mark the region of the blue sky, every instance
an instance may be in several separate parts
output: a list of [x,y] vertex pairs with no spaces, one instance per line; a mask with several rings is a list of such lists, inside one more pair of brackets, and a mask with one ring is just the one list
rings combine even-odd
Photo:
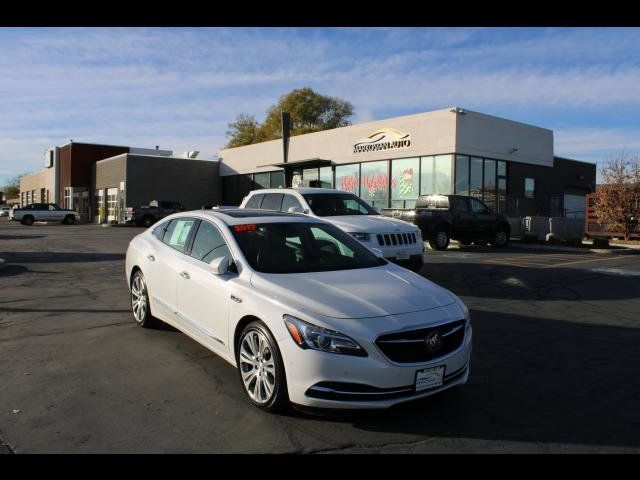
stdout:
[[640,28],[414,28],[285,28],[0,28],[0,185],[11,176],[41,169],[44,149],[72,140],[175,150],[201,150],[201,158],[214,158],[226,141],[227,124],[243,111],[262,121],[266,109],[291,89],[309,86],[320,93],[350,100],[355,108],[354,123],[456,106],[553,129],[556,154],[593,162],[601,161],[623,149],[640,153]]

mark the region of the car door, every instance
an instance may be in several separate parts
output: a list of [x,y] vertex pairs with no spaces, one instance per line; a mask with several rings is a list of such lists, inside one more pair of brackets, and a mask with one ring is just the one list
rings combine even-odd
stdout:
[[163,223],[152,230],[152,236],[148,243],[148,252],[143,252],[143,265],[142,269],[146,279],[153,312],[160,310],[168,318],[175,320],[177,309],[177,288],[178,278],[181,266],[180,260],[184,257],[197,219],[189,217],[179,217]]
[[209,267],[209,262],[224,255],[232,262],[231,254],[224,238],[218,227],[207,220],[201,220],[196,231],[189,254],[182,257],[180,261],[179,276],[177,285],[178,309],[179,320],[185,324],[190,329],[213,340],[216,347],[225,350],[229,349],[227,344],[228,334],[228,318],[232,291],[237,275],[232,272],[220,275],[212,273]]
[[474,215],[471,211],[467,198],[459,197],[453,197],[453,202],[452,209],[454,217],[455,233],[456,237],[463,239],[473,237],[475,232],[478,227],[475,223]]
[[475,222],[477,235],[483,238],[488,238],[490,234],[494,218],[489,208],[481,201],[475,198],[471,198],[469,199]]
[[64,217],[68,212],[63,211],[56,206],[58,205],[52,204],[48,204],[47,207],[47,213],[48,217],[47,220],[52,221],[62,221]]

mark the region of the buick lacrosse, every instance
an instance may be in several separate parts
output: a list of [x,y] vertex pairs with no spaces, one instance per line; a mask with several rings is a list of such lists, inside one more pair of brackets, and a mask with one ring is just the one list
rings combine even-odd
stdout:
[[126,273],[134,319],[145,328],[165,321],[237,367],[241,386],[252,404],[267,411],[276,411],[290,403],[313,407],[340,408],[386,408],[394,404],[430,395],[468,381],[472,331],[468,309],[457,296],[423,277],[390,262],[343,231],[323,220],[303,215],[243,209],[178,212],[131,240],[126,257]]

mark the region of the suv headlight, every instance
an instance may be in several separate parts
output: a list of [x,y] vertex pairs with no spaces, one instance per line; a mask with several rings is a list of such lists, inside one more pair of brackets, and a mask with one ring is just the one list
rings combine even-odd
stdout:
[[304,349],[308,348],[330,353],[350,355],[355,356],[366,357],[367,353],[359,344],[350,338],[338,332],[322,328],[304,321],[292,316],[284,314],[283,317],[285,324],[293,340],[300,348]]
[[355,232],[350,232],[350,235],[357,239],[357,240],[366,242],[370,241],[370,235],[369,233]]

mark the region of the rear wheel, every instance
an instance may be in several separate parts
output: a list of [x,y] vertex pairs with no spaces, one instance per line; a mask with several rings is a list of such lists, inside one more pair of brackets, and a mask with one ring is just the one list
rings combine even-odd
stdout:
[[21,221],[22,224],[25,225],[29,226],[33,224],[34,222],[34,217],[30,215],[25,215]]
[[492,238],[491,243],[493,246],[500,247],[504,247],[508,244],[509,238],[509,234],[508,230],[504,227],[498,227],[495,231]]
[[446,250],[450,242],[450,238],[448,230],[444,227],[437,227],[434,231],[429,240],[429,243],[432,249],[439,250]]
[[145,216],[142,221],[142,225],[147,228],[154,224],[154,218],[151,216]]
[[240,335],[238,344],[236,349],[238,369],[242,386],[249,400],[254,406],[269,412],[282,411],[288,404],[288,397],[285,372],[280,353],[276,342],[269,330],[261,322],[255,321],[250,323],[245,327]]

